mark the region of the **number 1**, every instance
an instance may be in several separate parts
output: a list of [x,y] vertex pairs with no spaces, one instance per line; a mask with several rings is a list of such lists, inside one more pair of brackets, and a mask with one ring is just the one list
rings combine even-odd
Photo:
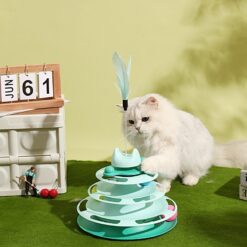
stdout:
[[39,83],[39,98],[52,98],[54,96],[53,93],[53,80],[52,73],[51,71],[47,71],[45,72],[40,72],[38,73]]
[[46,94],[49,94],[49,78],[47,78],[43,83],[44,86],[46,83]]

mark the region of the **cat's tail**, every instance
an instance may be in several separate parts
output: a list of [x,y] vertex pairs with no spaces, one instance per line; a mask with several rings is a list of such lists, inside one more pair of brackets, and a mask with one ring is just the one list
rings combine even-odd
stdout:
[[224,167],[231,167],[236,168],[247,169],[247,140],[243,140],[245,141],[236,141],[224,144],[216,144],[215,146],[213,163],[215,166]]

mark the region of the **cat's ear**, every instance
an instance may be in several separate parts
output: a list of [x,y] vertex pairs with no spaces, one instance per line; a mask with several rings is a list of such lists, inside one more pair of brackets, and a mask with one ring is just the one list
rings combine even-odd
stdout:
[[147,105],[156,107],[157,109],[158,105],[158,101],[154,96],[150,96],[144,103]]
[[117,104],[116,106],[120,112],[123,112],[124,110],[122,105],[121,104]]

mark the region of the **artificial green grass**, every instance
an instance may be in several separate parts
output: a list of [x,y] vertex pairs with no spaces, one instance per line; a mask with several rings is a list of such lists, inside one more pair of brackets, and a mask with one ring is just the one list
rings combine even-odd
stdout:
[[68,161],[68,192],[53,200],[37,198],[9,197],[0,197],[0,247],[10,247],[69,246],[115,246],[119,247],[130,246],[140,247],[151,246],[184,246],[188,247],[221,246],[247,246],[247,201],[238,200],[239,173],[239,169],[216,168],[212,168],[209,174],[200,181],[198,185],[191,187],[184,186],[178,180],[173,183],[172,189],[168,196],[175,200],[179,207],[178,225],[170,232],[162,236],[147,240],[129,241],[114,241],[97,238],[89,235],[80,230],[76,224],[76,220],[77,214],[76,210],[77,200],[86,197],[88,187],[97,180],[95,176],[95,172],[102,167],[106,165],[106,162],[76,161]]

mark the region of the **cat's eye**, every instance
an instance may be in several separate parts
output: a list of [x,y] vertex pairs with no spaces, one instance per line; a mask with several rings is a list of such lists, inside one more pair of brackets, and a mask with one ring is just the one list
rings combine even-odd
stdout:
[[128,124],[134,124],[134,121],[132,120],[127,121],[130,123]]
[[142,120],[142,122],[147,122],[149,119],[149,117],[143,117]]

